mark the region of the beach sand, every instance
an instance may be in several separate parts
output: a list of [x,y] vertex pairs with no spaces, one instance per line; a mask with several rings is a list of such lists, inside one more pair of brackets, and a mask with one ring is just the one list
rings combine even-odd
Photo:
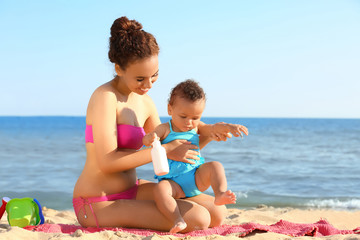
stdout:
[[[229,209],[225,224],[236,225],[250,222],[254,222],[262,224],[270,225],[275,223],[282,219],[288,221],[296,223],[315,223],[321,219],[325,219],[335,227],[342,230],[352,230],[360,226],[360,211],[347,211],[325,210],[314,209],[304,210],[288,208],[277,208],[262,206],[255,209],[241,210],[243,209]],[[102,240],[109,239],[113,240],[118,239],[143,239],[175,240],[181,238],[168,235],[164,236],[154,235],[148,237],[121,232],[107,231],[92,233],[75,232],[74,234],[50,233],[45,233],[33,232],[16,227],[9,227],[5,214],[0,222],[0,239],[5,240],[10,240],[18,239],[22,240],[35,239],[74,239],[74,238],[87,240],[98,239]],[[351,240],[360,239],[360,235],[335,235],[323,237],[290,237],[285,235],[268,232],[258,232],[247,235],[244,239],[258,240],[263,239],[326,239],[335,240],[342,239]],[[73,211],[59,211],[43,207],[46,223],[71,224],[78,224],[75,215]],[[185,237],[185,239],[197,240],[218,239],[241,239],[235,234],[225,236],[213,235],[202,237]]]

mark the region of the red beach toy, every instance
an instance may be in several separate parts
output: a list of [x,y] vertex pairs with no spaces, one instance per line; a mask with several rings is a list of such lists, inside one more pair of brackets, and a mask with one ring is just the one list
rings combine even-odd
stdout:
[[2,206],[0,208],[0,221],[5,211],[7,203],[10,201],[10,198],[6,197],[3,197],[2,200]]

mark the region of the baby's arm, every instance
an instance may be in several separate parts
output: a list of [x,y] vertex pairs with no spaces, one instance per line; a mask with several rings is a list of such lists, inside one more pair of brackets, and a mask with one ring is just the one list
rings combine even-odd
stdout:
[[198,128],[198,133],[201,135],[210,137],[214,140],[219,141],[226,141],[226,139],[231,137],[233,135],[236,137],[242,136],[242,134],[248,135],[248,129],[244,126],[237,124],[232,124],[221,122],[214,124],[200,124]]
[[153,142],[157,139],[161,140],[165,138],[165,135],[167,127],[166,123],[165,123],[157,126],[154,131],[147,133],[143,138],[143,144],[148,147],[152,145]]
[[213,134],[217,135],[218,134],[226,134],[230,133],[236,137],[243,136],[243,134],[248,135],[248,130],[245,126],[237,124],[233,124],[221,122],[213,125]]

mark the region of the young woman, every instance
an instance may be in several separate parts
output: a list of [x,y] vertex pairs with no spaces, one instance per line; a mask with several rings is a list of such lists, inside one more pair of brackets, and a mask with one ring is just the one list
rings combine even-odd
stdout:
[[[79,222],[82,226],[146,228],[165,231],[169,231],[174,224],[162,215],[155,205],[153,190],[157,184],[136,178],[136,167],[149,163],[151,159],[150,149],[139,150],[142,146],[142,139],[146,133],[151,132],[161,123],[155,106],[150,97],[146,94],[157,80],[159,71],[158,62],[159,47],[153,35],[142,30],[142,25],[136,21],[122,17],[115,20],[111,28],[109,59],[115,65],[116,77],[110,81],[97,88],[92,95],[89,102],[86,117],[86,129],[85,136],[87,156],[84,168],[74,188],[73,199],[74,209]],[[205,194],[201,194],[193,198],[176,200],[183,218],[187,223],[187,227],[184,232],[216,226],[221,224],[225,218],[226,210],[225,206],[215,206],[213,197]],[[187,159],[198,160],[197,153],[194,149],[198,148],[183,140],[176,140],[162,146],[166,148],[168,157],[176,161],[191,162]],[[205,138],[200,146],[204,145],[210,140]],[[219,139],[225,140],[226,136],[220,134]]]

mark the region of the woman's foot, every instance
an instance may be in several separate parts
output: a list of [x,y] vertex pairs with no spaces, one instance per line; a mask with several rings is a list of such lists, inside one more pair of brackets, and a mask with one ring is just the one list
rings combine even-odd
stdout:
[[230,190],[226,190],[228,191],[215,195],[214,205],[218,205],[232,204],[236,203],[236,195]]
[[183,230],[187,227],[187,225],[183,219],[180,219],[180,220],[176,222],[174,226],[170,229],[170,233],[175,233],[179,232]]

